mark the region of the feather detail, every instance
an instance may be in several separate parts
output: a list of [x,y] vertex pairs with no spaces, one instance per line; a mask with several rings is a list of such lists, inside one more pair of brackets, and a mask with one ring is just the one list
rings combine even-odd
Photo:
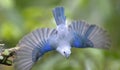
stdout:
[[[72,24],[69,25],[69,31],[73,33],[73,46],[77,47],[78,49],[78,47],[81,48],[89,47],[102,48],[110,48],[107,46],[110,46],[110,40],[106,32],[106,31],[95,25],[91,25],[87,23],[84,21],[73,21]],[[77,39],[79,42],[79,45],[77,41]],[[77,33],[77,38],[76,37],[75,33],[76,35]]]
[[86,23],[84,22],[86,21],[73,21],[72,24],[69,25],[69,27],[70,31],[74,32],[83,37],[86,32],[88,29],[90,25]]
[[72,24],[69,25],[69,30],[71,34],[72,32],[73,38],[71,45],[74,47],[78,48],[82,48],[91,47],[86,45],[86,43],[85,45],[86,41],[88,41],[85,37],[85,33],[86,33],[90,25],[86,23],[83,21],[73,21]]
[[53,15],[55,19],[57,25],[64,24],[65,24],[66,18],[64,15],[64,8],[62,7],[57,7],[53,9]]
[[[87,37],[94,45],[95,48],[100,48],[109,49],[111,44],[111,41],[106,31],[99,27],[95,25],[94,26],[94,27],[92,31],[91,32]],[[92,25],[91,24],[91,26],[92,26]]]
[[32,32],[24,37],[23,37],[22,41],[21,39],[17,45],[17,46],[21,48],[16,52],[16,57],[14,61],[15,65],[15,70],[31,70],[32,67],[35,62],[42,57],[42,55],[46,52],[53,50],[53,49],[50,44],[49,41],[48,41],[51,36],[55,35],[56,31],[55,29],[43,28],[45,29],[38,29]]

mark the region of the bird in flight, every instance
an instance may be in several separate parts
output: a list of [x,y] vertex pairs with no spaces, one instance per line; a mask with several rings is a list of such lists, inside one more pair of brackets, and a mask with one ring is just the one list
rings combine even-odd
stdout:
[[106,31],[99,27],[98,26],[89,24],[84,21],[75,21],[77,20],[72,21],[68,26],[66,22],[66,17],[64,13],[64,8],[62,7],[55,7],[52,12],[55,20],[56,22],[57,27],[55,29],[49,28],[40,28],[33,31],[22,38],[17,45],[17,47],[20,47],[20,49],[16,51],[16,57],[14,61],[15,65],[15,70],[31,70],[31,69],[34,64],[38,60],[43,57],[44,54],[50,51],[56,50],[54,51],[56,51],[62,55],[67,58],[70,56],[71,52],[71,48],[75,47],[76,48],[99,48],[108,49],[110,46],[110,41],[107,33],[106,32]]

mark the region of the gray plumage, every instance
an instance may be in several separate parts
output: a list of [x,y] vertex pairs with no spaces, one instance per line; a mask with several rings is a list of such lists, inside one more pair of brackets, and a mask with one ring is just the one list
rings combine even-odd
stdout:
[[72,47],[79,48],[85,48],[89,47],[94,48],[109,48],[110,44],[110,41],[108,36],[106,32],[102,29],[95,25],[91,25],[83,21],[72,21],[70,25],[66,25],[66,17],[64,15],[64,8],[62,7],[55,7],[57,8],[53,9],[53,15],[55,19],[57,26],[57,28],[55,29],[43,28],[45,29],[39,29],[35,30],[21,39],[17,46],[20,47],[20,50],[16,51],[16,57],[14,61],[15,63],[15,69],[18,70],[30,70],[35,62],[43,56],[46,52],[54,50],[58,51],[61,54],[65,57],[67,58],[69,57],[71,53],[71,49]]
[[40,59],[44,51],[43,52],[39,52],[42,48],[43,46],[44,48],[44,45],[47,41],[49,37],[50,39],[50,35],[51,36],[56,32],[55,29],[43,28],[45,29],[38,29],[32,32],[24,37],[23,37],[22,41],[21,39],[20,41],[17,45],[17,47],[20,47],[20,50],[16,51],[16,57],[14,61],[15,65],[15,70],[30,70],[33,64],[39,59]]

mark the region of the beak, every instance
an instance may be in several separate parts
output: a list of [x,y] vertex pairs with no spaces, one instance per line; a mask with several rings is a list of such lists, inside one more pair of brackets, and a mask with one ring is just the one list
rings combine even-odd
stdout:
[[68,59],[70,57],[66,55],[66,59]]

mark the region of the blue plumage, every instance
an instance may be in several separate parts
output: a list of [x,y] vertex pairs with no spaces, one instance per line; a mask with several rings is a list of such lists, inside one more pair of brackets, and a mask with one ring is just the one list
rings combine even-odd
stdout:
[[82,48],[93,47],[93,43],[89,40],[88,41],[87,36],[85,37],[81,37],[78,35],[74,33],[74,37],[73,41],[72,46],[76,48]]
[[30,33],[21,39],[17,45],[17,47],[20,47],[20,49],[16,51],[16,57],[14,61],[15,63],[15,70],[31,70],[31,69],[33,65],[38,59],[42,58],[45,53],[49,51],[55,50],[57,51],[65,57],[67,58],[69,57],[71,53],[71,49],[72,47],[79,48],[85,48],[89,47],[96,48],[109,48],[110,42],[108,36],[104,30],[95,25],[91,25],[83,21],[74,21],[69,25],[66,24],[66,18],[64,14],[64,8],[62,7],[57,7],[53,9],[53,15],[55,19],[57,26],[57,28],[55,29],[44,28],[35,30]]
[[53,14],[57,25],[62,24],[60,23],[65,24],[66,18],[64,15],[64,8],[62,7],[57,7],[53,10]]
[[83,42],[80,36],[78,36],[75,32],[74,35],[72,46],[78,48],[82,48],[83,46],[82,47],[83,43]]
[[43,54],[39,52],[40,50],[41,49],[37,47],[33,49],[32,56],[32,61],[35,62],[39,59],[39,56],[40,58]]
[[94,29],[96,25],[91,25],[88,29],[86,33],[85,34],[85,38],[87,38],[93,30]]
[[53,49],[50,45],[48,41],[44,46],[44,47],[41,48],[40,53],[44,54],[45,53],[49,51],[52,51]]

